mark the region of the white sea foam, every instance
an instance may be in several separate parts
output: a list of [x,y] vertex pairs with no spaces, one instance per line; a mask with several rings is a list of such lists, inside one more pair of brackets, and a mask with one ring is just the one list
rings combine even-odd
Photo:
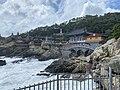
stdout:
[[[42,71],[50,64],[57,59],[53,59],[46,61],[41,61],[41,62],[36,59],[25,58],[25,61],[18,63],[13,64],[12,61],[20,60],[23,58],[15,58],[17,57],[12,58],[0,57],[1,58],[4,60],[6,60],[7,64],[8,65],[2,66],[0,68],[0,90],[13,90],[13,88],[15,88],[22,87],[27,85],[27,86],[35,83],[39,83],[44,82],[50,80],[56,79],[56,75],[48,77],[46,76],[37,76],[36,74],[40,72],[41,71]],[[89,87],[89,90],[92,90],[92,83],[94,83],[94,79],[93,81],[91,80],[86,80],[82,82],[81,81],[81,86],[80,86],[80,81],[77,81],[77,84],[76,81],[70,81],[69,86],[70,84],[70,90],[76,90],[76,85],[75,87],[76,83],[78,86],[78,90],[80,89],[80,87],[83,89],[81,90],[88,90]],[[63,83],[60,85],[64,86],[64,85],[66,86],[61,88],[66,88],[64,89],[68,90],[68,82],[66,81],[67,82],[62,81],[61,83]],[[57,84],[55,81],[55,90],[57,85]],[[72,87],[72,83],[74,83],[73,89]],[[93,84],[93,87],[95,87],[94,85],[96,84]],[[88,77],[91,78],[91,76]],[[46,88],[45,85],[44,88]]]
[[35,59],[30,59],[32,60],[28,62],[27,60],[21,63],[17,64],[12,64],[11,62],[16,60],[20,60],[22,58],[3,58],[7,61],[7,65],[3,66],[0,67],[0,90],[12,90],[13,88],[17,88],[21,86],[21,87],[27,85],[36,83],[48,80],[54,78],[54,76],[50,77],[42,76],[36,76],[36,74],[43,70],[44,70],[44,68],[48,66],[50,63],[54,61],[54,60],[45,61],[39,62],[39,61]]

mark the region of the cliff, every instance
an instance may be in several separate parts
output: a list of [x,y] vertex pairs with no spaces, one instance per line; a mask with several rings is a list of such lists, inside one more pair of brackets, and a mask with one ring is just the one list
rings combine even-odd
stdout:
[[0,56],[6,56],[11,57],[15,56],[26,57],[35,57],[39,59],[40,61],[45,60],[57,58],[61,56],[61,52],[60,52],[58,47],[57,46],[49,45],[35,46],[36,45],[24,46],[16,46],[15,42],[13,41],[0,45]]
[[92,73],[93,77],[98,77],[100,75],[104,76],[108,76],[108,71],[109,65],[111,65],[113,70],[113,73],[120,74],[119,70],[120,68],[119,69],[120,63],[120,38],[118,39],[112,39],[108,41],[108,42],[101,46],[95,49],[93,53],[87,57],[81,56],[68,59],[64,59],[53,62],[52,64],[45,69],[45,71],[57,73],[61,72],[62,73],[68,72],[71,73],[84,73],[88,72]]

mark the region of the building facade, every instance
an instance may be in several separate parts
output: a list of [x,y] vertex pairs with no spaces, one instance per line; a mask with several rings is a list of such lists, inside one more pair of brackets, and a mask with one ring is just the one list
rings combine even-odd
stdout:
[[88,32],[86,28],[82,28],[84,29],[79,29],[75,30],[68,34],[69,38],[69,43],[80,43],[85,42],[87,36],[91,35],[93,33]]
[[82,47],[80,46],[84,47],[82,46],[86,47],[90,47],[94,49],[99,46],[99,42],[103,40],[104,39],[102,34],[100,34],[88,32],[86,28],[81,28],[83,29],[79,29],[75,30],[68,34],[69,39],[69,43],[71,47]]
[[103,38],[102,34],[94,34],[96,33],[92,34],[86,37],[86,42],[98,42],[103,40]]

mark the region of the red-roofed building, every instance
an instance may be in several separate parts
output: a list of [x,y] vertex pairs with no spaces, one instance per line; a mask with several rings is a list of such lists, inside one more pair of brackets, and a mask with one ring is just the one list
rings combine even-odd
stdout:
[[35,46],[41,46],[42,40],[36,39],[34,40],[33,41]]
[[86,37],[86,42],[96,42],[94,41],[98,42],[102,40],[103,40],[103,38],[102,34],[98,34],[94,33],[95,34],[92,34]]

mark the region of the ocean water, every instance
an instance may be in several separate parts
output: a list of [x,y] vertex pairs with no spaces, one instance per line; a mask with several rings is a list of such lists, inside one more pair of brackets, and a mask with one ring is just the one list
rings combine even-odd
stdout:
[[50,77],[44,76],[36,76],[37,72],[38,74],[39,72],[44,70],[48,65],[52,63],[55,59],[53,61],[53,59],[46,61],[41,61],[41,62],[36,59],[34,59],[26,58],[25,61],[21,62],[22,63],[17,63],[13,64],[12,61],[19,60],[23,58],[15,58],[17,57],[11,58],[6,58],[2,57],[1,56],[2,60],[6,60],[7,64],[8,65],[2,66],[0,66],[0,90],[13,90],[13,88],[23,87],[23,86],[40,82],[53,79],[55,76]]
[[[36,84],[39,83],[51,80],[56,79],[57,76],[56,75],[48,77],[49,76],[37,76],[36,74],[43,70],[54,61],[58,59],[53,59],[46,61],[41,61],[41,62],[36,59],[30,58],[25,58],[23,62],[13,64],[12,61],[21,60],[22,58],[15,57],[11,58],[5,57],[0,57],[2,60],[6,60],[7,64],[8,65],[2,66],[0,66],[0,90],[13,90],[15,88],[27,86],[32,84],[32,85],[36,83]],[[76,81],[78,82],[74,81],[70,81],[69,85],[71,86],[69,87],[68,88],[68,84],[67,80],[66,82],[62,81],[61,83],[62,87],[62,90],[78,90],[82,89],[83,90],[93,90],[92,87],[95,88],[96,84],[95,85],[94,80],[86,80],[82,82]],[[55,90],[56,90],[57,83],[55,81]],[[76,86],[75,85],[79,86],[78,87],[78,89],[76,89]],[[74,84],[72,88],[72,83]],[[89,74],[89,78],[91,77]],[[93,86],[92,84],[93,82]],[[80,85],[81,83],[81,87]],[[65,84],[65,88],[64,86]],[[44,88],[46,88],[45,86]]]

